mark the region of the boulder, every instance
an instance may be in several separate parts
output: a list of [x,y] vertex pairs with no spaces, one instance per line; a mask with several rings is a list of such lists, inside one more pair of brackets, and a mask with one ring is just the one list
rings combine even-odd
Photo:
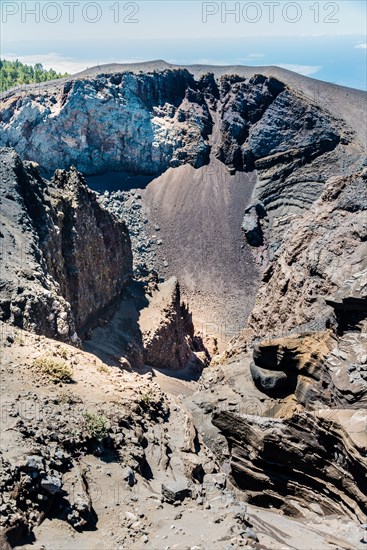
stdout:
[[127,482],[130,487],[131,487],[136,483],[135,472],[129,467],[127,467],[123,469],[122,474],[122,479]]
[[47,477],[41,480],[41,484],[42,488],[52,495],[54,495],[61,492],[62,483],[60,479],[58,477],[54,476],[47,476]]
[[186,479],[179,479],[179,480],[162,483],[162,494],[167,501],[171,504],[178,501],[182,501],[186,498],[190,498],[192,496],[192,492]]

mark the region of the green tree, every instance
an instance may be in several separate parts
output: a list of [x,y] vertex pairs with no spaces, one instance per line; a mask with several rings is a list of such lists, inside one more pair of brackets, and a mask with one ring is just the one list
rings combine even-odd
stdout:
[[69,76],[68,73],[63,74],[57,73],[54,69],[46,70],[41,63],[36,63],[35,66],[22,64],[18,59],[14,61],[9,61],[4,59],[0,59],[0,92],[3,92],[9,89],[23,84],[36,83],[57,79]]

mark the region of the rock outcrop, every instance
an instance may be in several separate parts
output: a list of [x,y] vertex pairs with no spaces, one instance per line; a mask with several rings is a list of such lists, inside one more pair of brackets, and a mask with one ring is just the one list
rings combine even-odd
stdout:
[[130,243],[126,226],[97,204],[95,194],[88,190],[80,174],[73,168],[69,172],[57,171],[51,183],[42,179],[34,163],[22,163],[17,154],[10,149],[0,149],[2,179],[1,183],[2,219],[1,239],[2,243],[1,319],[21,328],[67,341],[77,341],[77,333],[82,334],[85,328],[102,311],[117,301],[131,273],[132,263]]
[[197,378],[203,369],[209,362],[209,356],[199,337],[195,335],[191,314],[186,306],[181,300],[179,282],[173,277],[159,284],[153,272],[144,279],[130,281],[125,290],[118,308],[112,317],[107,315],[92,327],[84,344],[84,349],[98,356],[104,361],[122,368],[143,370],[162,369],[174,371],[186,368],[186,373]]
[[205,364],[194,354],[194,328],[191,316],[185,304],[181,303],[179,282],[174,277],[167,281],[159,284],[157,289],[153,291],[148,306],[141,311],[139,321],[144,351],[144,360],[146,364],[154,367],[178,370],[190,364],[200,370]]
[[367,515],[367,487],[366,480],[367,464],[366,460],[365,411],[346,410],[322,411],[296,414],[284,419],[253,416],[240,417],[228,412],[222,412],[214,415],[213,422],[227,437],[231,453],[231,468],[233,479],[240,488],[246,491],[250,502],[263,506],[281,508],[285,514],[297,516],[300,512],[296,507],[310,507],[317,503],[325,515],[340,513],[347,514],[365,523]]
[[[213,152],[223,163],[234,169],[253,170],[259,161],[268,168],[290,157],[302,159],[314,157],[336,148],[343,132],[338,121],[289,89],[284,83],[275,78],[258,75],[248,78],[237,75],[224,75],[216,79],[212,72],[197,78],[186,69],[177,68],[143,73],[123,72],[114,74],[102,73],[97,77],[70,79],[62,84],[57,82],[23,95],[15,90],[4,95],[1,115],[0,142],[14,147],[22,157],[37,161],[45,169],[74,165],[86,174],[121,169],[144,173],[158,173],[170,166],[177,166],[188,163],[198,167],[209,162],[210,144],[209,136],[213,131],[214,120],[211,113],[218,112],[221,124],[218,138],[213,145]],[[77,113],[78,125],[72,124]]]
[[301,402],[311,400],[310,396],[305,397],[307,382],[323,382],[323,366],[326,356],[330,354],[333,345],[333,341],[330,332],[326,331],[321,333],[297,335],[271,340],[266,340],[254,346],[253,359],[250,368],[255,385],[263,392],[274,398],[295,394]]
[[[15,147],[21,156],[39,162],[44,170],[75,166],[84,173],[100,173],[107,170],[125,170],[142,173],[158,173],[170,166],[175,166],[189,162],[197,167],[207,162],[209,149],[207,139],[212,122],[202,91],[188,70],[179,70],[136,74],[127,71],[121,74],[101,74],[96,78],[70,80],[40,95],[30,93],[25,96],[11,94],[4,100],[1,118],[2,126],[0,142]],[[22,129],[19,133],[14,124],[16,119]],[[74,123],[76,116],[79,122]]]
[[364,407],[367,401],[367,355],[365,351],[367,340],[367,332],[348,332],[339,336],[335,335],[330,331],[296,334],[271,340],[264,340],[254,345],[253,356],[250,366],[252,378],[257,388],[264,393],[273,398],[284,398],[292,396],[305,407],[314,406],[318,403],[328,407],[351,408]]
[[[246,411],[214,410],[213,423],[226,437],[230,448],[232,476],[239,487],[245,491],[252,503],[280,508],[290,515],[298,515],[304,508],[311,509],[317,499],[323,514],[346,513],[364,523],[367,513],[366,488],[367,365],[366,250],[366,170],[347,177],[334,177],[328,181],[320,198],[315,201],[309,211],[295,219],[284,236],[284,240],[273,261],[263,274],[263,280],[247,327],[238,341],[233,343],[224,363],[239,354],[252,379],[254,386],[264,397],[256,397],[256,414]],[[266,406],[260,406],[266,395]]]
[[96,319],[101,312],[118,302],[124,287],[132,274],[132,258],[129,235],[125,224],[99,205],[95,194],[88,189],[81,175],[73,168],[69,172],[57,170],[49,187],[53,209],[56,214],[55,229],[41,244],[50,273],[60,285],[61,293],[70,304],[75,317],[77,327],[81,330]]
[[[347,177],[336,177],[329,180],[321,196],[313,205],[311,209],[292,223],[284,237],[284,242],[273,262],[264,273],[254,309],[249,319],[247,332],[258,338],[272,338],[299,330],[318,330],[343,323],[356,328],[366,315],[364,274],[367,267],[367,237],[365,220],[367,207],[367,199],[366,170]],[[337,297],[334,301],[331,296],[336,293]]]

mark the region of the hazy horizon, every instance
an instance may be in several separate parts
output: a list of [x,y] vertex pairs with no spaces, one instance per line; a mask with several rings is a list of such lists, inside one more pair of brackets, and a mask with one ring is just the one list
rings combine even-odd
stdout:
[[[168,2],[156,1],[106,2],[53,2],[45,4],[38,2],[5,2],[1,3],[2,23],[1,57],[10,60],[18,59],[24,63],[33,64],[39,62],[47,69],[52,68],[60,72],[76,73],[88,67],[111,63],[131,63],[160,59],[179,65],[199,64],[264,66],[275,65],[321,80],[363,90],[367,90],[367,45],[365,24],[367,7],[363,1],[313,2],[306,0],[299,2],[201,2],[197,0]],[[70,12],[70,4],[75,4],[74,12]]]

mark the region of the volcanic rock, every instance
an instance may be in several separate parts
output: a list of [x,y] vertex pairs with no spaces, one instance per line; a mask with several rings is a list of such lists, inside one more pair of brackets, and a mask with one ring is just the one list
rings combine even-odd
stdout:
[[2,319],[22,328],[67,341],[77,341],[75,330],[80,333],[104,310],[117,302],[132,270],[132,260],[129,236],[125,225],[99,206],[94,193],[88,190],[81,175],[73,168],[69,172],[57,171],[51,183],[42,179],[32,163],[22,163],[16,153],[10,149],[0,149],[0,156],[2,176],[1,197],[3,207],[2,254],[3,269],[1,287],[1,305]]
[[[291,416],[284,420],[262,417],[247,416],[241,417],[229,412],[221,412],[214,415],[213,422],[227,436],[231,451],[232,476],[237,485],[251,495],[250,502],[267,506],[271,505],[283,508],[286,514],[289,497],[293,498],[306,508],[313,502],[318,502],[326,513],[345,513],[364,522],[367,513],[366,482],[366,472],[367,464],[365,459],[366,443],[364,434],[365,425],[359,411],[322,411]],[[294,514],[289,507],[288,513]]]

